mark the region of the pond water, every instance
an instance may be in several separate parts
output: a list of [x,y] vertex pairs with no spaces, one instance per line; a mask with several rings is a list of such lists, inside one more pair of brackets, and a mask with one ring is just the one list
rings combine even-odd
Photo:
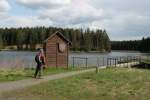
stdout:
[[[135,51],[130,52],[132,51],[113,51],[109,53],[71,53],[70,55],[69,62],[71,66],[72,64],[73,66],[73,61],[74,63],[75,66],[82,66],[86,67],[86,60],[84,59],[78,59],[81,57],[88,58],[87,61],[87,66],[98,66],[96,65],[102,66],[107,65],[107,58],[111,58],[122,57],[126,57],[125,59],[128,57],[133,57],[144,56],[148,56],[149,58],[150,54],[150,53],[142,53]],[[73,57],[78,57],[74,59],[74,62],[73,60]],[[112,64],[114,64],[114,61],[111,61]]]
[[[8,67],[35,67],[36,65],[35,61],[34,60],[34,59],[36,52],[19,51],[0,51],[0,65],[1,69],[3,66],[3,68]],[[70,53],[69,58],[69,65],[72,65],[73,63],[72,57],[84,57],[88,58],[88,62],[87,60],[88,66],[95,66],[97,63],[97,58],[99,58],[99,61],[101,65],[102,63],[104,58],[110,57],[123,56],[145,56],[150,55],[149,53],[132,52],[124,51],[113,51],[110,53],[87,53],[83,52],[77,53]],[[84,63],[85,65],[85,60],[83,59],[75,59],[74,62],[74,64],[79,65],[79,64],[83,66]],[[105,63],[107,62],[105,61],[104,61]]]

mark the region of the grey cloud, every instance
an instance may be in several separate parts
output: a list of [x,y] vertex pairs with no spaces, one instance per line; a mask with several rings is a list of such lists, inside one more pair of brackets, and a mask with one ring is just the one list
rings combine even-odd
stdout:
[[[67,18],[60,18],[62,17],[58,18],[51,18],[49,19],[58,25],[62,25],[62,26],[66,25],[64,26],[70,25],[74,25],[83,24],[87,24],[92,23],[92,22],[100,19],[100,17],[96,17],[86,16],[79,16],[81,17],[69,18],[65,17]],[[101,20],[103,18],[102,16]]]
[[[150,0],[82,0],[82,4],[80,4],[81,0],[71,0],[74,1],[79,1],[74,4],[74,2],[69,3],[71,4],[66,4],[46,2],[42,2],[39,0],[40,2],[31,2],[31,0],[26,0],[29,2],[20,2],[23,0],[17,0],[18,4],[31,9],[36,12],[38,17],[40,21],[44,20],[52,22],[51,23],[51,25],[65,27],[89,27],[93,28],[93,26],[99,28],[105,28],[108,32],[109,35],[112,40],[131,39],[139,39],[143,37],[144,36],[150,36],[150,19],[149,21],[150,14],[150,10],[149,12],[150,6]],[[99,9],[103,9],[103,13],[99,15],[96,14],[101,13]],[[92,13],[95,12],[94,14]]]
[[89,0],[92,5],[93,6],[97,8],[97,9],[102,8],[103,8],[106,14],[106,16],[110,16],[113,18],[107,19],[103,19],[99,20],[99,24],[100,23],[107,29],[112,40],[129,39],[136,39],[136,38],[140,39],[145,36],[150,36],[150,19],[149,21],[150,13],[149,11],[150,7],[150,1],[148,0],[93,0],[91,1]]
[[47,8],[57,8],[59,6],[57,5],[56,5],[44,3],[40,4],[42,3],[36,3],[32,4],[34,3],[28,3],[30,4],[26,3],[18,2],[19,4],[24,6],[25,7],[33,9]]
[[60,1],[59,3],[54,1],[55,0],[16,0],[16,2],[20,5],[25,6],[23,7],[34,9],[35,10],[43,8],[52,9],[60,8],[61,7],[65,5],[65,2],[64,4],[62,0],[62,4]]
[[2,13],[7,12],[10,8],[10,6],[7,0],[1,0],[0,3],[0,13]]
[[141,12],[145,11],[149,11],[150,4],[150,0],[92,0],[90,3],[96,7],[98,8],[101,7],[107,9],[112,9],[122,11],[135,11],[133,12],[138,11],[136,12],[143,11]]
[[[11,7],[7,0],[1,0],[0,3],[0,20],[2,21],[8,18],[8,11],[9,11]],[[0,24],[1,24],[1,23],[0,22]]]

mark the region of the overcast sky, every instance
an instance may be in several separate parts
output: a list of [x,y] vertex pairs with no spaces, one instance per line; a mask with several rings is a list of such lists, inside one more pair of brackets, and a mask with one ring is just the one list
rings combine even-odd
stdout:
[[106,29],[111,40],[121,40],[140,39],[144,37],[150,36],[150,0],[0,0],[0,27],[24,27],[45,26],[52,26],[65,27],[86,28],[88,27],[92,29]]

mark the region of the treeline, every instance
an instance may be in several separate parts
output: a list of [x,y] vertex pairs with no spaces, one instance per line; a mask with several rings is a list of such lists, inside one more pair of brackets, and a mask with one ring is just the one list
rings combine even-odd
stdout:
[[147,51],[145,52],[150,52],[150,37],[146,38],[143,38],[141,41],[139,50],[143,52]]
[[35,50],[37,44],[42,44],[44,40],[50,36],[53,33],[57,31],[59,31],[65,36],[72,42],[71,50],[76,51],[110,51],[111,49],[111,45],[110,40],[108,36],[106,31],[104,30],[99,29],[92,31],[94,30],[86,29],[87,30],[79,29],[73,29],[69,28],[63,29],[64,28],[47,27],[49,28],[43,27],[35,27],[33,28],[0,28],[0,47],[1,49],[6,47],[7,46],[11,46],[16,45],[18,50]]
[[111,46],[112,48],[110,49],[115,50],[134,50],[144,52],[149,52],[150,50],[150,37],[146,38],[141,39],[143,40],[136,40],[132,41],[134,40],[130,41],[113,41],[111,42]]

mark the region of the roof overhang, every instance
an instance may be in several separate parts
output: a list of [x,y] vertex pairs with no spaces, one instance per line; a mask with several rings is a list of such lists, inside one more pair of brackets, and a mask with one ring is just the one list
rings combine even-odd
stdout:
[[64,41],[66,41],[67,44],[72,45],[72,42],[67,39],[61,32],[58,31],[54,33],[47,38],[44,42],[45,43],[49,40],[51,39],[56,35],[60,36]]

